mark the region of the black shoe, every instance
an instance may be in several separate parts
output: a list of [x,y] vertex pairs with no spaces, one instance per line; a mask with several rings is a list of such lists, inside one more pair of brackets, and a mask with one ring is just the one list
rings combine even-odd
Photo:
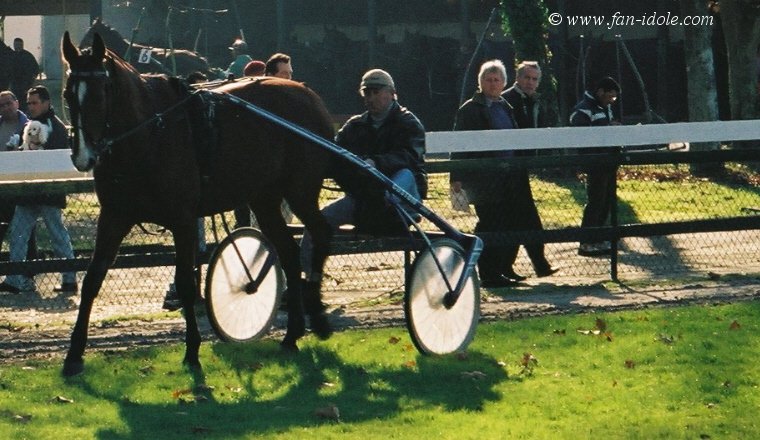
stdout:
[[78,290],[78,286],[76,282],[66,282],[68,283],[63,283],[59,285],[57,285],[53,288],[53,292],[60,293],[76,293]]
[[17,294],[21,292],[21,289],[10,284],[6,282],[2,282],[1,284],[0,282],[0,291],[13,293]]
[[556,273],[560,270],[558,267],[547,266],[547,267],[539,269],[536,270],[536,276],[540,278],[543,277],[547,277],[552,275]]
[[518,280],[511,279],[503,275],[499,275],[498,277],[492,278],[485,278],[480,281],[480,286],[484,288],[499,288],[516,286],[518,284]]
[[516,282],[520,282],[526,280],[526,277],[518,274],[516,273],[512,270],[506,272],[501,276],[503,276],[510,279],[515,281]]

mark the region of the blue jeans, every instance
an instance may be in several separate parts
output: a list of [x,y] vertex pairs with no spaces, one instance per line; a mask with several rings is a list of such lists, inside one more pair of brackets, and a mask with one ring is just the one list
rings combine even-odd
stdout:
[[[74,255],[70,237],[62,219],[62,210],[56,207],[44,205],[17,205],[9,229],[10,262],[24,261],[26,256],[29,238],[35,227],[38,218],[42,218],[48,230],[51,240],[54,253],[58,258],[73,259]],[[5,282],[22,290],[35,290],[34,280],[24,275],[8,275]],[[76,272],[71,272],[62,273],[62,283],[76,283]]]
[[[356,198],[351,195],[347,194],[344,197],[333,202],[324,207],[321,211],[327,222],[335,232],[341,225],[354,224],[355,218]],[[302,268],[307,280],[312,281],[317,281],[321,280],[321,274],[312,274],[312,260],[313,246],[310,234],[307,229],[303,236],[300,247],[300,256]],[[408,169],[402,169],[390,177],[392,181],[419,201],[420,197],[415,178],[412,172]],[[407,212],[411,212],[397,196],[386,193],[386,195],[392,202],[400,204]]]

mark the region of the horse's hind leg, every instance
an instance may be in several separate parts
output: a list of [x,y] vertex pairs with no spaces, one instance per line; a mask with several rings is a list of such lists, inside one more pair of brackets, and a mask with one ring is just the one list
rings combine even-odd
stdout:
[[182,304],[186,327],[186,351],[183,363],[193,368],[200,368],[199,351],[201,340],[194,309],[197,290],[196,279],[194,271],[198,237],[196,219],[188,215],[186,221],[182,221],[172,228],[175,243],[176,259],[175,285]]
[[316,202],[316,198],[303,197],[305,193],[300,193],[298,197],[288,199],[291,209],[303,222],[309,233],[312,245],[311,258],[306,260],[311,262],[311,267],[304,268],[309,276],[303,284],[302,293],[304,308],[309,317],[312,330],[320,339],[327,339],[333,332],[325,313],[325,308],[321,296],[321,283],[323,270],[328,254],[332,229],[320,211]]
[[261,200],[251,204],[252,208],[263,233],[269,240],[277,252],[280,262],[285,273],[288,287],[286,297],[288,317],[286,334],[281,344],[284,350],[297,350],[296,341],[305,334],[305,324],[300,281],[301,273],[301,268],[299,260],[299,248],[289,231],[280,211],[281,199],[272,198],[267,200]]
[[109,268],[115,258],[119,247],[123,239],[131,228],[133,224],[110,215],[105,208],[98,219],[97,232],[94,252],[82,284],[81,297],[77,319],[71,337],[70,348],[64,361],[63,376],[72,376],[82,373],[84,369],[83,355],[87,343],[89,320],[93,304]]

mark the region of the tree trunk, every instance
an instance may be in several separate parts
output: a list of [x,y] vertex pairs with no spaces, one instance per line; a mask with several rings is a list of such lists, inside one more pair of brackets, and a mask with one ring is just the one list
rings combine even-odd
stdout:
[[511,36],[514,42],[516,60],[519,62],[524,61],[537,61],[541,67],[542,77],[538,90],[541,94],[545,107],[547,122],[553,126],[558,124],[559,113],[558,108],[556,79],[549,66],[552,56],[547,44],[548,34],[547,24],[549,21],[548,12],[543,0],[501,0],[501,7],[505,28]]
[[757,84],[758,70],[756,57],[760,38],[760,2],[756,0],[720,0],[720,15],[725,36],[729,67],[729,80],[730,102],[732,119],[737,120],[755,119],[759,117]]
[[[709,26],[684,26],[684,50],[687,73],[688,116],[690,122],[714,121],[718,119],[717,90],[716,85],[711,41],[713,29]],[[681,13],[685,16],[701,16],[707,13],[703,0],[681,0]],[[698,175],[713,174],[721,171],[724,165],[717,163],[691,164],[691,172]],[[690,146],[691,150],[700,151],[715,150],[719,148],[719,144],[714,142],[708,143],[695,143]]]

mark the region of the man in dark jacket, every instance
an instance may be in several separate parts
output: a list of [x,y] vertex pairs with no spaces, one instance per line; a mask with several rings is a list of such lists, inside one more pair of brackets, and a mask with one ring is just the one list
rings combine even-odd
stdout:
[[[373,69],[363,74],[359,91],[364,100],[366,111],[349,119],[336,135],[336,143],[360,157],[418,200],[425,197],[427,190],[427,179],[424,167],[425,141],[425,130],[416,115],[398,104],[394,82],[390,74],[380,69]],[[322,212],[330,225],[337,229],[340,225],[351,224],[368,233],[379,234],[397,233],[407,226],[402,223],[393,208],[389,207],[383,187],[359,168],[341,160],[337,160],[331,174],[346,193],[344,197],[323,208]],[[310,274],[311,262],[311,238],[307,232],[302,242],[302,265],[309,281],[318,281],[322,274]]]
[[[478,218],[475,233],[507,232],[522,229],[521,223],[517,219],[525,214],[518,211],[518,199],[524,199],[526,194],[517,194],[514,189],[519,186],[524,192],[526,185],[517,185],[517,180],[528,178],[526,173],[507,172],[494,167],[482,170],[452,172],[451,179],[452,191],[457,192],[464,189],[475,208]],[[479,89],[472,98],[463,104],[457,112],[454,130],[476,130],[509,129],[517,128],[512,107],[501,95],[506,83],[506,69],[500,60],[489,60],[482,65],[478,77]],[[485,239],[483,251],[478,262],[479,273],[482,287],[495,288],[513,285],[526,278],[514,272],[513,266],[519,247],[514,245],[501,245]],[[515,152],[506,150],[471,153],[452,153],[452,159],[463,158],[498,158],[511,157]],[[546,261],[541,251],[541,255],[535,254],[534,266],[538,276],[547,276],[557,271]],[[530,188],[528,183],[527,190],[530,198]]]
[[[599,227],[604,225],[611,213],[613,203],[614,189],[617,167],[613,165],[594,165],[586,168],[586,178],[587,203],[584,209],[581,227]],[[620,87],[616,81],[608,76],[599,80],[591,91],[586,91],[583,98],[575,107],[570,117],[570,126],[607,126],[621,124],[614,119],[611,106],[617,99],[620,92]],[[606,255],[610,253],[610,242],[587,242],[580,244],[578,254],[584,256]],[[616,147],[599,147],[586,149],[582,153],[613,153],[620,150]]]
[[[70,259],[74,258],[71,240],[62,218],[62,209],[66,204],[65,194],[41,194],[19,202],[10,225],[9,234],[10,261],[23,261],[27,251],[27,243],[38,218],[42,218],[48,230],[56,257]],[[44,149],[67,149],[66,130],[62,122],[55,114],[51,106],[49,91],[43,86],[35,86],[28,91],[27,98],[30,119],[42,122],[49,131],[49,136]],[[0,290],[15,293],[23,291],[31,291],[36,289],[33,278],[23,275],[9,275],[4,282],[0,284]],[[76,273],[72,272],[62,273],[62,283],[54,288],[54,292],[73,293],[77,291]]]
[[[20,38],[15,38],[13,44],[14,54],[12,72],[12,90],[16,96],[23,99],[27,90],[33,85],[35,78],[40,74],[40,67],[33,54],[24,48],[24,41]],[[27,106],[23,102],[20,107],[23,111],[27,112]]]
[[[545,113],[539,101],[540,96],[537,91],[541,78],[541,69],[536,61],[524,61],[517,65],[515,84],[502,93],[502,97],[511,105],[517,128],[542,128],[547,126],[545,119]],[[532,193],[528,170],[520,167],[511,171],[512,193],[513,200],[511,212],[513,219],[513,227],[517,230],[543,230],[542,223]],[[528,244],[524,247],[538,277],[543,277],[551,275],[557,272],[558,268],[552,266],[546,261],[544,244]],[[515,150],[515,156],[521,156],[535,155],[535,150]],[[519,249],[517,245],[508,250],[513,265]]]

